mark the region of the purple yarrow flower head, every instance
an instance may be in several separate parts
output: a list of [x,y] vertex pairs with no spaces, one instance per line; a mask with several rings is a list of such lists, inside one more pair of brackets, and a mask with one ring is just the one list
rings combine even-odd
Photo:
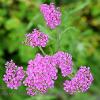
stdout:
[[59,69],[60,67],[61,71],[63,77],[67,76],[72,73],[72,68],[73,64],[72,61],[72,57],[69,53],[61,52],[63,51],[58,51],[53,57],[55,58],[55,62]]
[[26,34],[26,38],[25,43],[26,45],[34,47],[38,46],[45,47],[48,41],[48,35],[43,33],[43,32],[38,31],[40,30],[35,29],[31,32],[33,33]]
[[93,77],[90,71],[90,67],[87,67],[87,68],[84,66],[85,67],[81,66],[77,73],[75,77],[77,77],[79,85],[79,91],[84,92],[86,92],[92,83],[93,81]]
[[11,88],[12,89],[18,89],[19,85],[20,87],[22,83],[21,82],[23,79],[25,75],[24,76],[24,71],[22,65],[21,67],[17,67],[13,61],[12,59],[11,61],[10,61],[5,64],[6,70],[6,74],[5,74],[3,79],[7,85],[7,87]]
[[41,56],[43,55],[37,54],[34,60],[30,60],[28,64],[28,67],[26,72],[27,76],[23,83],[24,83],[25,86],[27,86],[27,94],[32,95],[32,96],[37,94],[40,93],[44,93],[42,94],[46,93],[49,88],[53,88],[54,86],[54,80],[58,79],[57,78],[57,70],[55,66],[53,65],[52,64],[51,56],[46,55],[45,57]]
[[40,10],[43,15],[47,25],[48,26],[52,29],[56,28],[59,24],[60,26],[61,20],[61,13],[59,9],[55,7],[56,6],[52,3],[50,3],[50,5],[45,4],[41,4],[40,9]]
[[90,71],[90,70],[89,66],[87,69],[85,66],[81,66],[77,73],[76,74],[74,78],[73,78],[69,81],[70,80],[66,80],[64,83],[64,90],[70,94],[73,94],[77,92],[86,92],[89,88],[93,81],[93,77]]

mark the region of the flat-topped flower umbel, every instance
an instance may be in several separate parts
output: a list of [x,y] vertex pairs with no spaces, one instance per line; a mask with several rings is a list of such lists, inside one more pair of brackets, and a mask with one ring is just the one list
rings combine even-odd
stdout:
[[73,94],[79,91],[80,92],[86,92],[92,83],[93,81],[93,77],[90,71],[90,70],[89,66],[87,69],[85,66],[81,66],[77,73],[76,73],[75,77],[70,80],[71,81],[66,80],[64,83],[64,90],[70,94]]
[[18,87],[22,85],[21,81],[22,81],[25,75],[24,76],[24,71],[22,65],[21,67],[17,67],[13,61],[12,60],[10,61],[5,64],[6,70],[6,74],[5,74],[3,79],[7,85],[7,87],[11,88],[12,89],[18,89]]
[[52,56],[55,58],[55,62],[59,69],[60,67],[61,71],[63,77],[67,76],[72,73],[72,67],[73,65],[72,60],[72,56],[68,53],[62,51],[58,51],[57,53]]
[[26,37],[25,44],[29,46],[36,47],[38,46],[45,47],[48,41],[48,35],[43,33],[43,32],[38,31],[40,30],[35,29],[31,32],[33,33],[26,34]]
[[42,55],[38,54],[37,54],[34,60],[30,60],[28,64],[27,70],[26,72],[27,76],[23,83],[24,83],[25,86],[27,86],[27,94],[32,95],[32,96],[37,94],[38,93],[46,93],[49,88],[53,88],[54,86],[54,80],[58,79],[57,78],[57,70],[55,66],[53,65],[52,64],[52,59],[51,57],[53,56],[47,56],[47,54],[44,58]]
[[43,4],[42,5],[41,3],[40,10],[42,13],[46,22],[47,26],[51,28],[52,29],[56,28],[59,24],[60,26],[61,20],[61,13],[58,8],[57,9],[53,3],[49,4],[51,5]]

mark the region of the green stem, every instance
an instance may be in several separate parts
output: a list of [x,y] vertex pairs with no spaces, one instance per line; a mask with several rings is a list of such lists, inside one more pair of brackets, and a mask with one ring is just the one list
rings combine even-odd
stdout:
[[76,30],[75,27],[70,27],[66,28],[63,32],[60,33],[63,34],[67,31],[70,30]]
[[55,0],[51,0],[52,3],[55,3]]
[[39,48],[43,55],[47,55],[46,54],[42,48],[42,47],[39,46]]
[[56,33],[57,41],[57,47],[56,51],[60,50],[60,32],[57,28],[57,35]]
[[39,15],[36,15],[36,16],[32,18],[30,22],[28,24],[26,28],[26,32],[30,30],[29,29],[33,26],[34,19],[35,21]]

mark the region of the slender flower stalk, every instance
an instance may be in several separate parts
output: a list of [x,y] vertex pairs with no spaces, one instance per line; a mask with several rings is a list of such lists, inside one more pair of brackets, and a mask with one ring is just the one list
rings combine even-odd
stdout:
[[52,3],[55,3],[55,0],[51,0]]
[[47,55],[46,54],[42,48],[42,47],[39,46],[39,48],[43,55]]
[[60,30],[57,28],[56,36],[57,40],[56,38],[57,44],[56,52],[60,50],[60,39],[61,35],[60,34]]

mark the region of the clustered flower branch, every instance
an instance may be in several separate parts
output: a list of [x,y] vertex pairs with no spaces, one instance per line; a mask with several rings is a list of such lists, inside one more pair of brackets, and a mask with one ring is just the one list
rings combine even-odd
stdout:
[[[61,71],[61,73],[63,77],[67,77],[72,74],[73,70],[73,65],[72,58],[71,54],[61,51],[57,51],[55,54],[50,56],[46,54],[45,53],[42,49],[41,47],[45,47],[47,45],[49,37],[48,36],[48,35],[42,32],[38,29],[34,29],[31,33],[25,35],[26,39],[25,40],[25,44],[34,48],[35,47],[39,47],[43,54],[44,55],[38,54],[37,53],[35,59],[32,59],[28,61],[27,71],[24,71],[22,66],[20,67],[17,66],[13,61],[14,60],[9,61],[5,64],[6,70],[6,72],[3,79],[7,85],[8,88],[14,89],[18,89],[18,87],[22,85],[26,86],[27,94],[33,96],[39,93],[45,94],[48,90],[49,89],[54,87],[55,80],[57,80],[58,75],[57,77],[58,67]],[[73,77],[69,80],[65,80],[64,85],[63,83],[64,89],[65,91],[70,94],[73,94],[77,92],[86,92],[92,83],[93,81],[93,77],[90,71],[90,68],[85,66],[81,66],[77,72],[74,77]],[[61,22],[61,14],[60,10],[57,9],[53,3],[49,4],[51,5],[43,4],[41,4],[40,9],[40,10],[43,15],[47,25],[50,29],[55,29]]]

